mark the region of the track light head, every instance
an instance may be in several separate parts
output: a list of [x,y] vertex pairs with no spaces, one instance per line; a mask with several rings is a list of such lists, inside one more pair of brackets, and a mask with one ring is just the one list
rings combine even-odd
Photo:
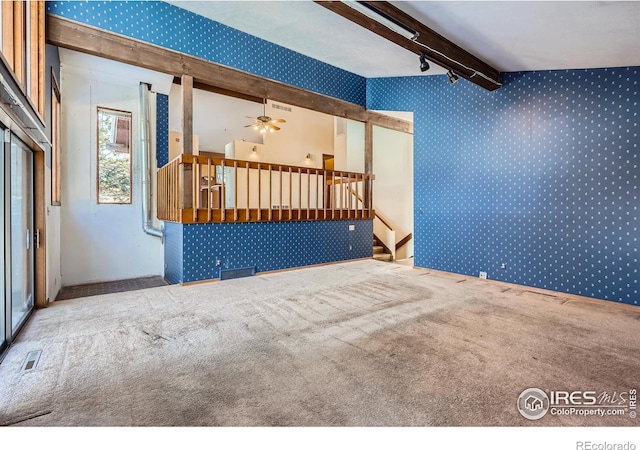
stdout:
[[420,62],[420,68],[421,72],[426,72],[428,69],[429,71],[430,66],[426,58],[426,54],[424,52],[420,52],[419,60]]
[[447,73],[447,75],[449,78],[450,83],[453,84],[457,82],[459,78],[459,76],[454,73],[453,70],[449,69]]

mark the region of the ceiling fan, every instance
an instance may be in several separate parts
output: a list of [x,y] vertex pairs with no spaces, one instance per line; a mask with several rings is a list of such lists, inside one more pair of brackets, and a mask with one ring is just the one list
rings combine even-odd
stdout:
[[266,115],[266,98],[263,107],[263,115],[257,117],[253,117],[247,116],[246,117],[255,121],[254,123],[244,126],[247,127],[252,127],[261,133],[272,132],[280,130],[281,128],[274,124],[279,123],[284,123],[287,121],[283,119],[273,119]]

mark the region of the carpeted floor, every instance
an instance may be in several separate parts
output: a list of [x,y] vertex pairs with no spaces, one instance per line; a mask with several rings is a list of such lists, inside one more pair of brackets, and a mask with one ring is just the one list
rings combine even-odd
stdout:
[[[367,260],[184,287],[171,286],[57,302],[35,313],[0,366],[0,424],[30,426],[410,426],[542,425],[637,426],[640,421],[626,417],[587,417],[547,415],[536,422],[521,417],[516,408],[517,397],[526,388],[588,390],[618,392],[640,387],[640,309],[611,303],[540,294],[526,288]],[[28,351],[43,350],[38,365],[32,371],[21,371]]]

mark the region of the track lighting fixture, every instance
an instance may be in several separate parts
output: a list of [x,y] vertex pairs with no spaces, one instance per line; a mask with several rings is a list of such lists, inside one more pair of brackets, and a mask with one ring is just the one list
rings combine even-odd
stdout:
[[449,69],[447,73],[447,75],[449,78],[450,83],[453,84],[457,82],[459,78],[459,76],[454,73],[453,70]]
[[420,59],[420,68],[421,72],[426,72],[428,69],[429,71],[430,66],[426,58],[426,54],[424,52],[420,52],[419,61]]

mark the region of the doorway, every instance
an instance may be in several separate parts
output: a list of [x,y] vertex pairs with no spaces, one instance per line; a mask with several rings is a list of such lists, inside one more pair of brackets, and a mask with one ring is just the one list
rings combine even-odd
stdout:
[[34,157],[29,147],[9,132],[1,133],[3,153],[0,163],[0,177],[5,194],[0,203],[5,220],[1,227],[0,240],[5,254],[2,262],[0,278],[2,282],[2,307],[0,313],[0,350],[5,348],[13,339],[32,311],[34,306],[34,247],[38,239],[34,232]]

